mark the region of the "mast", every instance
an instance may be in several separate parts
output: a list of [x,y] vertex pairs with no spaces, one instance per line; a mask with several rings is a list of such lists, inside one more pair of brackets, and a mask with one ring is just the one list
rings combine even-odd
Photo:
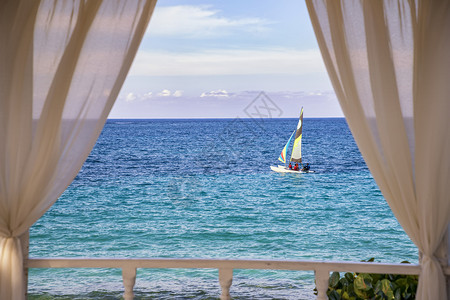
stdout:
[[302,106],[300,116],[295,135],[294,144],[290,160],[294,162],[300,163],[302,162],[301,153],[301,143],[302,137],[303,117],[303,108]]

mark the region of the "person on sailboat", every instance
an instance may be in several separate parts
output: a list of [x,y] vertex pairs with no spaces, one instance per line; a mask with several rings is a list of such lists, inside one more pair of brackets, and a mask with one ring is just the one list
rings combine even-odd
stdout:
[[292,169],[292,163],[290,161],[289,165],[289,169]]
[[311,164],[307,163],[303,166],[302,171],[304,171],[306,172],[310,170],[310,165]]
[[297,162],[294,167],[294,170],[297,171],[299,170],[299,167]]

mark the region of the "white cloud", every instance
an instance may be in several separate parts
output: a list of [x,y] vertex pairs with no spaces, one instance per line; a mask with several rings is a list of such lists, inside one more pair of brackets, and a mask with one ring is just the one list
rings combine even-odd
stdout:
[[154,94],[152,92],[148,92],[146,93],[142,96],[143,101],[144,100],[152,98],[152,94]]
[[133,102],[137,98],[135,94],[133,93],[128,93],[125,98],[125,101],[128,102]]
[[322,72],[326,72],[319,50],[309,50],[303,51],[290,49],[279,48],[275,49],[255,50],[227,49],[221,50],[205,50],[201,52],[187,53],[158,52],[140,51],[137,55],[129,75],[146,76],[179,76],[212,75],[238,75],[261,74],[287,74],[298,75]]
[[142,94],[140,93],[130,92],[127,94],[119,96],[119,99],[123,100],[124,102],[129,103],[144,102],[152,99],[165,98],[179,98],[183,96],[183,91],[181,90],[176,90],[173,92],[167,89],[164,89],[155,95],[150,91]]
[[171,96],[172,94],[170,90],[165,89],[163,90],[157,94],[158,96],[165,97]]
[[171,94],[175,97],[181,97],[183,95],[183,91],[179,90],[177,90]]
[[219,90],[207,92],[203,92],[200,96],[201,98],[206,97],[224,97],[226,98],[230,96],[230,94],[225,90],[223,90],[219,89]]
[[150,99],[153,97],[153,93],[150,91],[148,92],[143,94],[132,92],[127,93],[129,94],[119,96],[119,99],[123,100],[128,103],[132,103],[145,101]]
[[157,6],[153,15],[147,33],[151,36],[175,36],[185,38],[203,38],[218,37],[230,34],[235,30],[246,31],[254,33],[268,30],[269,21],[258,18],[229,18],[221,16],[219,10],[215,10],[208,6],[179,5],[177,6]]

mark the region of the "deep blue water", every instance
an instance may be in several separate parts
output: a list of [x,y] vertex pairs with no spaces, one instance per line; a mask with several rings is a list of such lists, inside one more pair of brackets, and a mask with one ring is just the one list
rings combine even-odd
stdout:
[[[220,120],[108,120],[99,140],[77,177],[57,202],[30,230],[30,257],[172,257],[335,260],[358,261],[372,257],[381,262],[417,261],[417,250],[398,224],[365,165],[344,119],[304,119],[302,159],[310,163],[315,174],[281,174],[270,171],[269,166],[277,164],[280,151],[296,126],[297,119],[237,119]],[[59,299],[115,299],[120,297],[122,287],[120,270],[70,269],[32,269],[29,278],[29,293],[36,298],[52,295]],[[139,299],[215,299],[220,294],[216,270],[153,270],[139,270],[135,290]],[[308,299],[313,297],[313,272],[303,272],[236,270],[231,291],[235,299]]]

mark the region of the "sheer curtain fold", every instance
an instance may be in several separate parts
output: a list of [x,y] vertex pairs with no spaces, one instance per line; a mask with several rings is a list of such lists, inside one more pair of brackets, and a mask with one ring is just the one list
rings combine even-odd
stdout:
[[93,147],[124,81],[155,6],[157,0],[123,0],[101,1],[63,0],[20,1],[10,0],[0,2],[0,299],[24,299],[25,289],[23,274],[23,261],[19,237],[50,208],[76,175]]
[[421,263],[422,268],[417,295],[418,299],[447,299],[445,277],[440,263],[444,261],[444,253],[438,249],[443,242],[450,219],[450,139],[450,86],[447,81],[450,76],[450,4],[447,0],[418,1],[306,0],[311,19],[322,55],[334,88],[350,128],[369,168],[398,221],[422,254]]

